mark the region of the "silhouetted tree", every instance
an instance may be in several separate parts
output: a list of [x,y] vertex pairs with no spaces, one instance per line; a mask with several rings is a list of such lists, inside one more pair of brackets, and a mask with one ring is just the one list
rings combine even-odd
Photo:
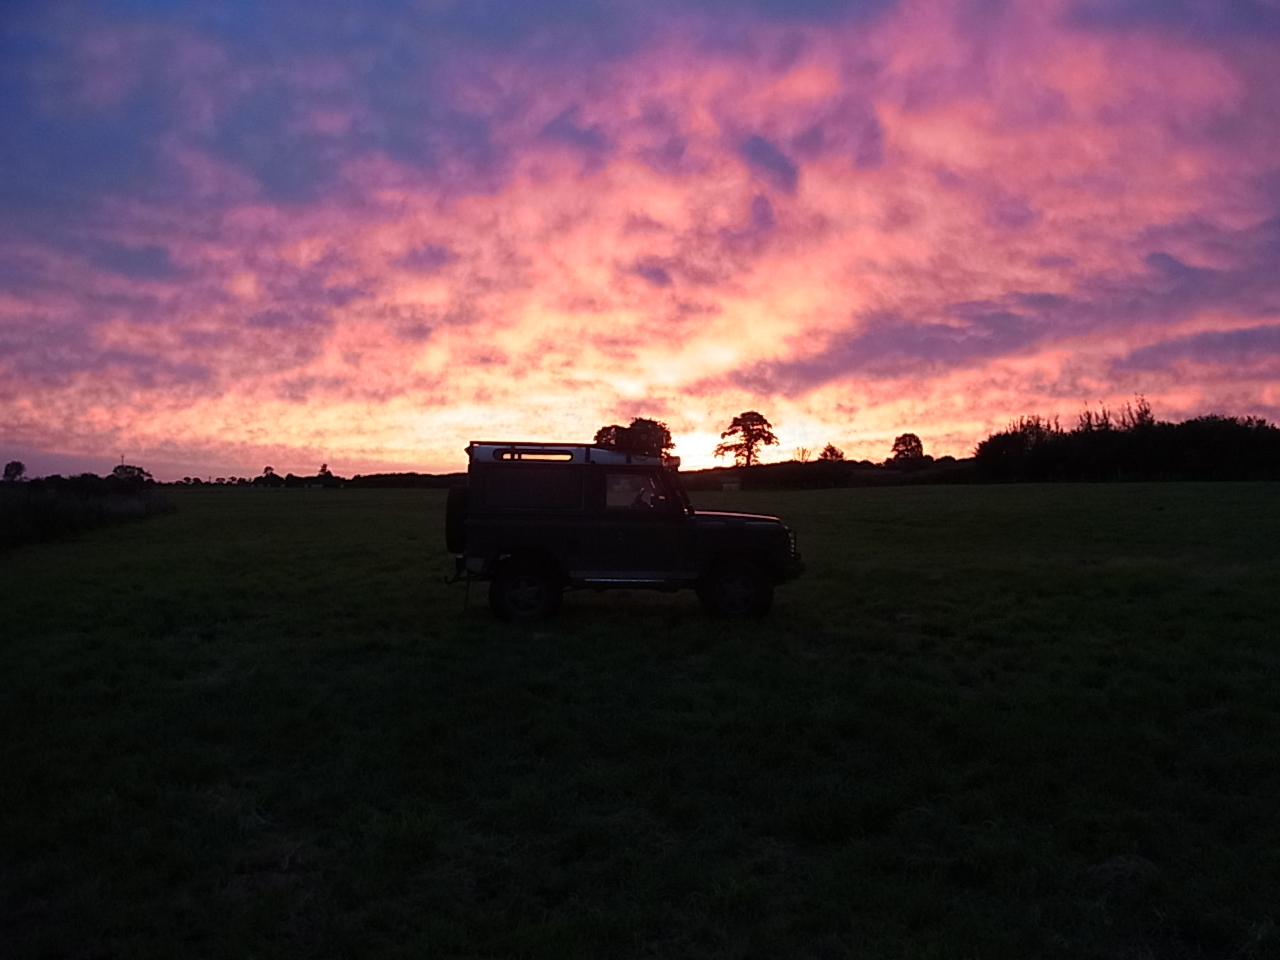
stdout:
[[833,444],[828,442],[819,455],[819,460],[826,461],[844,461],[846,458],[844,452]]
[[1051,420],[1038,415],[1022,416],[1010,423],[1006,430],[993,434],[977,445],[974,458],[988,471],[1003,477],[1018,477],[1026,474],[1030,465],[1045,460],[1045,453],[1064,433],[1056,417]]
[[3,477],[5,482],[15,482],[20,480],[24,475],[26,471],[25,464],[20,461],[15,460],[7,463],[4,468]]
[[913,433],[907,433],[897,437],[892,444],[891,459],[896,462],[921,460],[924,456],[923,444],[919,437]]
[[122,463],[113,468],[110,478],[118,483],[131,487],[139,487],[145,484],[154,482],[151,474],[140,466],[124,464]]
[[1127,402],[1119,415],[1120,428],[1124,430],[1143,430],[1154,426],[1156,422],[1150,405],[1143,395],[1137,395],[1133,404]]
[[628,428],[620,424],[610,424],[598,429],[593,440],[594,445],[613,448],[620,448],[625,441],[627,434]]
[[269,466],[265,466],[261,475],[252,481],[253,485],[273,488],[285,486],[285,480],[277,474],[273,467]]
[[601,427],[597,432],[593,441],[596,445],[608,447],[631,453],[652,456],[665,456],[675,447],[670,430],[665,423],[647,418],[634,418],[629,427],[616,424]]
[[1110,410],[1104,406],[1100,406],[1096,412],[1087,407],[1079,414],[1075,431],[1084,433],[1109,431],[1115,428]]
[[722,440],[727,440],[731,437],[737,437],[734,441],[718,443],[713,454],[716,458],[730,454],[734,456],[736,464],[749,467],[757,461],[759,448],[763,445],[777,445],[779,441],[771,429],[772,425],[763,415],[755,411],[746,411],[733,418],[727,430],[721,434]]
[[795,459],[801,463],[808,463],[812,457],[812,451],[810,448],[801,446],[795,449]]
[[674,448],[675,444],[670,430],[666,423],[647,418],[634,418],[631,423],[630,428],[635,435],[641,438],[642,445],[649,449],[658,451],[661,456],[669,455]]

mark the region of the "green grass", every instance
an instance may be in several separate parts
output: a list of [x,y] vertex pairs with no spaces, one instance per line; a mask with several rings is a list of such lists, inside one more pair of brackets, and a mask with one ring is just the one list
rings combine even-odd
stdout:
[[493,622],[481,591],[443,585],[442,491],[175,491],[178,512],[5,554],[0,678],[0,955],[18,957],[326,956],[483,957],[1270,957],[1280,952],[1280,484],[1132,485],[890,488],[698,496],[700,506],[776,512],[797,527],[810,573],[782,589],[768,622],[736,624],[706,619],[690,594],[571,594],[560,619],[528,629]]

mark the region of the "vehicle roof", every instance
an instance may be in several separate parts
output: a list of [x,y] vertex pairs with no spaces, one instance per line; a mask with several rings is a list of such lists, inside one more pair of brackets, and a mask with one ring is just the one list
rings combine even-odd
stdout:
[[569,464],[593,463],[610,465],[627,464],[654,466],[672,466],[672,458],[666,458],[665,465],[662,457],[631,453],[613,448],[577,443],[551,443],[484,441],[472,441],[466,451],[472,464],[491,463],[538,462]]

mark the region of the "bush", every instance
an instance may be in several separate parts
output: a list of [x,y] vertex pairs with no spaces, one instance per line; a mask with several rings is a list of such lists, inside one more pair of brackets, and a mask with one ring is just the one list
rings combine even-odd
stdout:
[[54,477],[0,486],[0,550],[28,543],[41,542],[76,533],[112,522],[142,519],[153,514],[174,509],[173,504],[150,487],[87,474],[73,478]]

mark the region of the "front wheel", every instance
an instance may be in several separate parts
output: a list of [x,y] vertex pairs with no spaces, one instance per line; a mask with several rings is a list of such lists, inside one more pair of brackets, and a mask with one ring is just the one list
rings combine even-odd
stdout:
[[773,599],[773,584],[757,566],[734,565],[719,568],[704,577],[697,587],[697,595],[708,610],[715,615],[725,617],[762,617],[769,612]]
[[553,615],[559,610],[563,596],[563,588],[559,578],[546,570],[534,568],[518,568],[501,572],[491,581],[489,595],[490,607],[498,617],[505,620],[530,621],[547,618]]

